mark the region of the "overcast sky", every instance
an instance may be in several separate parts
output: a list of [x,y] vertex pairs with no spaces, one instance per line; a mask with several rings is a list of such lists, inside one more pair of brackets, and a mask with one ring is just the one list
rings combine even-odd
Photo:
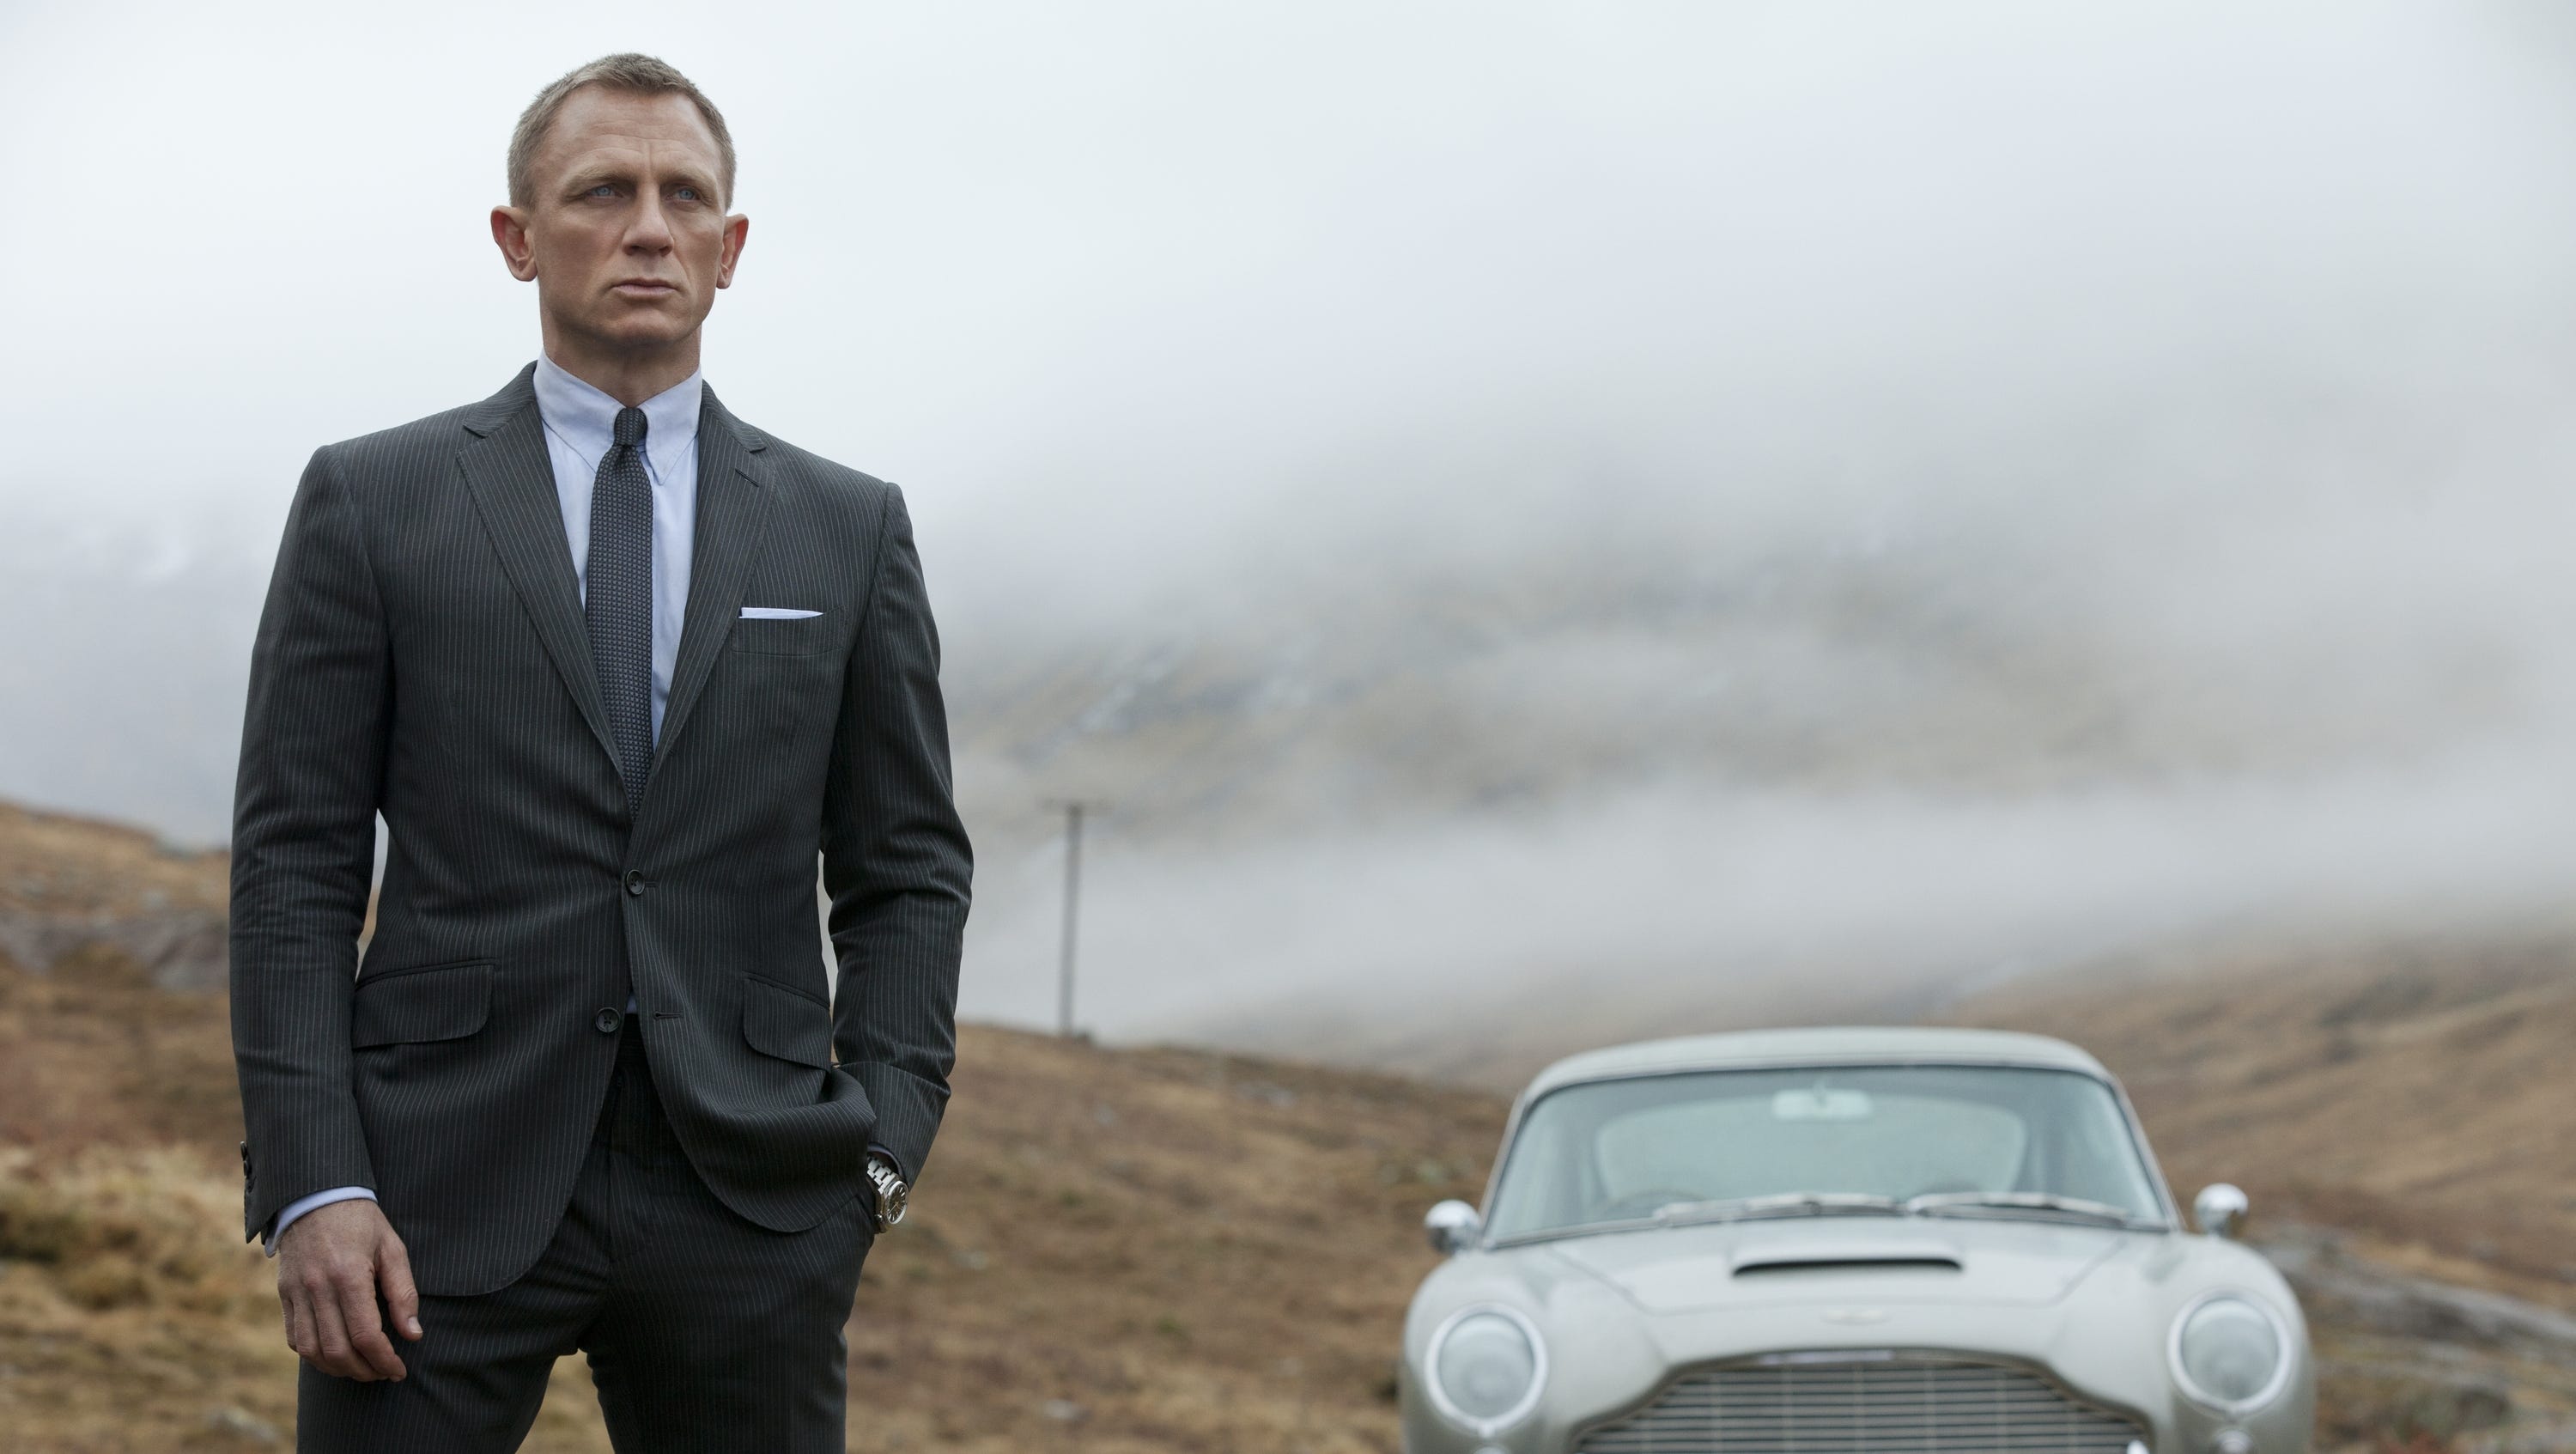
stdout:
[[[707,378],[745,418],[906,487],[961,681],[1028,658],[1207,626],[1274,643],[1373,572],[1488,584],[1583,542],[1752,568],[1782,550],[1903,558],[2020,633],[2080,621],[2082,650],[2137,665],[2138,713],[2168,746],[2253,724],[2325,749],[2249,783],[2140,775],[2086,799],[1816,801],[1737,781],[1546,804],[1541,818],[1354,840],[1318,831],[1241,856],[1103,857],[1104,1012],[1112,1024],[1165,1024],[1325,966],[1352,981],[1429,963],[1466,975],[1573,926],[1504,912],[1591,864],[1584,899],[1634,962],[1706,962],[1863,920],[1834,953],[1859,958],[1941,926],[1944,963],[1990,962],[2032,936],[2090,946],[2112,926],[2220,916],[2267,894],[2348,902],[2412,884],[2456,901],[2471,841],[2533,902],[2576,844],[2537,808],[2575,780],[2570,390],[2576,379],[2576,24],[2545,4],[772,5],[594,7],[0,5],[0,159],[20,201],[0,239],[10,345],[0,352],[0,691],[0,793],[221,836],[248,623],[293,480],[314,446],[482,397],[534,354],[534,291],[507,279],[485,229],[514,115],[547,79],[608,49],[646,49],[682,67],[724,107],[739,148],[748,253],[708,327]],[[1050,861],[1032,849],[988,859],[977,911],[985,1008],[1045,1002]],[[1182,973],[1268,913],[1235,978]],[[2029,886],[2074,841],[2103,849],[2061,895]],[[1704,903],[1696,863],[1760,861]],[[1853,910],[1851,875],[1913,886]],[[1000,848],[1036,842],[1036,819],[993,825]],[[1410,906],[1337,914],[1399,883]]]
[[[235,518],[263,547],[311,446],[481,396],[534,352],[533,290],[506,279],[485,231],[511,121],[538,85],[608,47],[642,47],[682,65],[725,107],[740,147],[749,254],[709,326],[709,378],[749,418],[916,489],[932,521],[977,508],[1179,516],[1185,530],[1386,435],[1443,427],[1599,437],[1670,457],[1786,407],[1847,437],[1915,401],[1991,419],[2103,410],[2121,374],[2225,373],[2274,352],[2341,369],[2428,374],[2457,361],[2390,356],[2370,343],[2492,348],[2500,312],[2550,336],[2565,287],[2568,28],[2541,6],[1600,4],[620,6],[449,5],[413,12],[277,5],[18,4],[0,10],[0,143],[23,205],[0,243],[14,298],[0,396],[19,446],[0,471],[5,508],[84,520]],[[2467,310],[2473,338],[2424,336],[2427,318]],[[150,467],[102,441],[152,441]]]

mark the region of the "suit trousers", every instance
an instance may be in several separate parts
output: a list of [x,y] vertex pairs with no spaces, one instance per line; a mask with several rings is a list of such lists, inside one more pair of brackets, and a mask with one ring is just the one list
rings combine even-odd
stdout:
[[299,1369],[297,1442],[300,1454],[501,1454],[518,1449],[539,1409],[557,1358],[585,1351],[612,1445],[630,1454],[845,1454],[846,1332],[862,1264],[876,1234],[864,1194],[801,1233],[763,1230],[722,1204],[694,1171],[663,1115],[634,1014],[623,1021],[616,1068],[568,1208],[540,1259],[513,1283],[486,1295],[421,1297],[422,1339],[393,1341],[408,1370],[404,1380],[364,1383]]

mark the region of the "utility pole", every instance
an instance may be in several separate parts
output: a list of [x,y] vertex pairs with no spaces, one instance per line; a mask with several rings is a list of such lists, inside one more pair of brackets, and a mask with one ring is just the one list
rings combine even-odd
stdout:
[[1062,809],[1066,815],[1065,880],[1063,899],[1059,1005],[1059,1034],[1070,1039],[1074,1033],[1074,995],[1077,917],[1082,831],[1086,811],[1106,805],[1078,799],[1049,800],[1047,807]]

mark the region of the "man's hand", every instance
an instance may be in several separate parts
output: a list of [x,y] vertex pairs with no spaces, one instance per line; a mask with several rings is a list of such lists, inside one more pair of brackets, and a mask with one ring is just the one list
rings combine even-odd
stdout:
[[418,1301],[405,1250],[375,1201],[360,1198],[326,1204],[297,1218],[278,1239],[278,1288],[285,1319],[287,1343],[320,1372],[364,1382],[404,1378],[406,1371],[391,1342],[376,1299],[380,1286],[392,1326],[413,1341],[423,1336],[417,1316]]

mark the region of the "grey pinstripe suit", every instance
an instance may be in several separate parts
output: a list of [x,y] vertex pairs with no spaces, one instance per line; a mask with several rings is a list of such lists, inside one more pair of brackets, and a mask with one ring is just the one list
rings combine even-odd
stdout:
[[[944,1111],[971,857],[952,799],[936,636],[900,491],[740,424],[708,390],[701,406],[695,560],[670,699],[644,800],[630,819],[596,682],[529,369],[481,403],[316,451],[293,503],[253,653],[233,834],[232,1015],[243,1104],[246,1236],[295,1196],[334,1185],[370,1186],[405,1244],[424,1295],[470,1296],[509,1286],[546,1252],[581,1175],[621,1043],[615,1010],[635,993],[644,1053],[677,1150],[726,1209],[771,1234],[815,1228],[858,1196],[871,1138],[919,1176]],[[375,931],[358,964],[378,812],[391,833]],[[841,975],[828,997],[813,915],[818,851]],[[745,603],[819,609],[808,619],[737,619]]]

